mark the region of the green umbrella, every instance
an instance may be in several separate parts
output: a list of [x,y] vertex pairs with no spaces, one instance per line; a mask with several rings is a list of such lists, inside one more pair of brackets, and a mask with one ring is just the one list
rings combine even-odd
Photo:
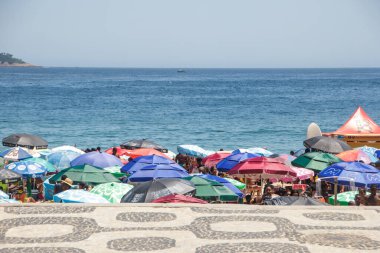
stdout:
[[237,195],[228,188],[219,182],[213,181],[195,176],[189,176],[191,177],[186,177],[182,178],[182,179],[190,181],[195,184],[196,192],[195,196],[203,199],[208,200],[233,201],[237,201],[238,197]]
[[310,152],[302,155],[293,160],[291,163],[294,166],[301,167],[313,170],[318,172],[321,171],[331,165],[335,163],[342,162],[342,160],[334,155],[326,153],[318,152]]
[[112,203],[120,203],[120,202],[122,198],[127,192],[133,188],[133,186],[128,184],[111,182],[113,183],[108,183],[100,184],[94,187],[90,192],[101,196],[106,199]]
[[242,190],[246,188],[246,184],[243,183],[237,180],[229,178],[223,178],[225,179],[231,183],[240,190]]
[[26,161],[32,161],[41,165],[45,167],[46,169],[47,167],[47,172],[57,172],[57,168],[54,165],[47,161],[41,158],[40,158],[32,157],[34,158],[30,158],[23,160]]
[[4,160],[1,156],[0,158],[0,168],[2,168],[4,164]]
[[85,164],[86,165],[81,165],[67,168],[61,171],[55,175],[50,179],[50,184],[61,180],[61,175],[65,175],[76,183],[76,184],[82,182],[95,185],[104,183],[115,182],[121,182],[110,173],[106,171],[101,168]]
[[104,170],[109,172],[117,178],[125,177],[126,175],[126,174],[120,171],[121,167],[122,166],[115,166],[107,167],[102,170]]
[[[358,191],[349,191],[345,192],[337,194],[337,200],[341,207],[342,206],[348,206],[349,201],[350,202],[354,202],[355,201],[355,197],[358,193]],[[330,196],[328,200],[329,204],[334,205],[334,196]],[[367,192],[366,195],[368,195],[371,193]]]

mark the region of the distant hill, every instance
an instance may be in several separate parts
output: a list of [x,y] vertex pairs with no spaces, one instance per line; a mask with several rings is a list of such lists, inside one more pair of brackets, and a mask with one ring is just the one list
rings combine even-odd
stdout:
[[20,59],[16,58],[14,58],[12,54],[6,53],[0,53],[0,67],[33,67],[34,65],[27,63]]

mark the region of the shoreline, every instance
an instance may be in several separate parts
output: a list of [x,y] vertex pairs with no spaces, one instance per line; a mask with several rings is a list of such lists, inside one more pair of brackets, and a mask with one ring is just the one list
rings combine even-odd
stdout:
[[5,67],[3,68],[12,67],[40,67],[42,66],[37,66],[32,64],[26,63],[19,64],[21,63],[16,64],[0,63],[0,67]]

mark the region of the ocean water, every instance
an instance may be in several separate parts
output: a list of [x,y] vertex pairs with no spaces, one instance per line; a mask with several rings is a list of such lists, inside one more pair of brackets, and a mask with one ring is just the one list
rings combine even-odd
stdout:
[[323,131],[331,131],[336,129],[346,121],[360,104],[376,122],[380,123],[380,69],[186,69],[184,73],[178,73],[176,69],[118,69],[96,68],[0,68],[0,97],[1,101],[0,134],[1,138],[13,133],[22,132],[39,135],[46,139],[51,147],[66,144],[83,148],[100,146],[104,149],[134,138],[149,138],[175,151],[178,144],[195,144],[209,150],[243,148],[258,146],[280,153],[301,147],[306,134],[306,129],[310,122],[318,123]]

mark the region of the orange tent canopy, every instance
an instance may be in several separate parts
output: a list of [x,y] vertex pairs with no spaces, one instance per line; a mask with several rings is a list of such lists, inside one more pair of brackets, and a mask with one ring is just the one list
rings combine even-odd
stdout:
[[346,123],[334,132],[328,133],[325,134],[330,135],[339,135],[343,136],[348,135],[354,135],[358,136],[363,135],[363,136],[367,135],[379,135],[380,137],[380,126],[377,125],[366,113],[363,109],[359,106],[355,112],[349,119]]

